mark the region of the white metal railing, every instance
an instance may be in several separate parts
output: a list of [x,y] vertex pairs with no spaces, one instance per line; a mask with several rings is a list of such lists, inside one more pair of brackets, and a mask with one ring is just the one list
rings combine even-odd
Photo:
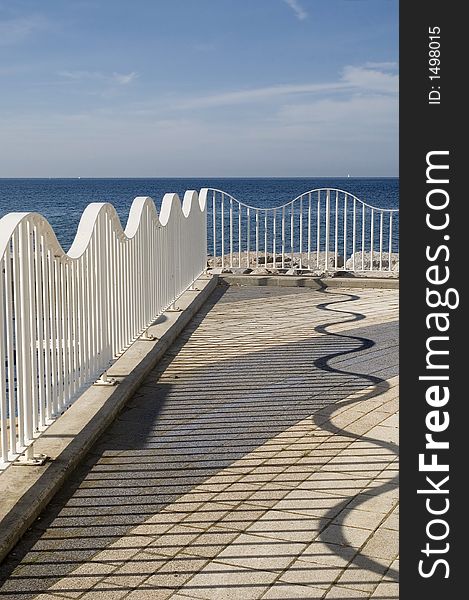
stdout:
[[99,378],[106,383],[105,371],[112,361],[143,333],[160,314],[171,306],[206,268],[206,191],[185,193],[182,207],[177,194],[165,194],[159,216],[151,197],[138,197],[133,201],[125,232],[113,206],[106,203],[91,203],[83,213],[75,239],[67,254],[63,251],[49,223],[38,213],[11,213],[0,219],[0,465],[5,466],[23,453],[31,459],[33,441],[78,395],[84,387]]
[[399,261],[398,247],[399,209],[388,209],[371,206],[350,193],[339,189],[324,188],[308,191],[282,206],[263,208],[251,206],[241,202],[222,190],[207,188],[207,208],[209,265],[215,267],[251,267],[268,266],[274,269],[294,267],[308,270],[391,271]]

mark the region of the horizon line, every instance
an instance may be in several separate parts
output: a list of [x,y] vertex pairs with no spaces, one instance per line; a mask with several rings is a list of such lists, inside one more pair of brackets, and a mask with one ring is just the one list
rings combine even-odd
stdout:
[[325,176],[191,176],[184,177],[158,176],[120,176],[116,177],[110,176],[105,176],[101,177],[95,176],[57,176],[9,177],[0,176],[0,180],[55,180],[59,179],[76,180],[82,179],[85,180],[113,180],[150,179],[160,180],[169,179],[191,180],[216,179],[399,179],[399,175],[345,175],[329,175]]

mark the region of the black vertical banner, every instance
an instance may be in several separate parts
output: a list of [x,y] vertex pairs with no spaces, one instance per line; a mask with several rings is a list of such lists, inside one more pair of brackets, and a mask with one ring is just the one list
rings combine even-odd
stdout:
[[468,194],[462,181],[469,169],[464,163],[469,154],[462,140],[469,128],[462,106],[468,69],[461,58],[467,54],[464,49],[468,37],[460,3],[429,0],[422,3],[400,2],[400,210],[401,395],[400,400],[401,445],[401,467],[400,598],[450,599],[464,596],[467,548],[466,495],[466,460],[469,442],[465,409],[467,402],[466,374],[469,370],[466,340],[469,333],[466,293],[466,267],[469,263],[469,232],[466,215]]

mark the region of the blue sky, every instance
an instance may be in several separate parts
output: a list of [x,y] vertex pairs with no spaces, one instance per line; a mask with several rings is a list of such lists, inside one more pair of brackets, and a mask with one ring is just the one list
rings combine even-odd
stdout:
[[148,176],[161,177],[228,176],[396,176],[398,167],[398,0],[40,0],[0,0],[0,177],[81,177]]

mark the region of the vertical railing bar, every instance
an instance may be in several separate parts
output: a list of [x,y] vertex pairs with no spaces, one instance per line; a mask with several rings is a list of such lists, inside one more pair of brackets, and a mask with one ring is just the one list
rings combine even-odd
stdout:
[[326,194],[326,199],[325,222],[325,270],[327,271],[329,270],[328,259],[329,249],[330,227],[330,189],[327,189]]
[[[88,287],[90,307],[89,320],[90,326],[89,331],[91,364],[90,365],[91,370],[90,375],[93,379],[98,376],[96,362],[97,358],[96,347],[96,336],[97,326],[96,303],[97,301],[96,296],[94,254],[95,252],[95,236],[93,232],[90,240],[87,257],[88,261],[87,269],[88,273],[89,285]],[[128,326],[129,332],[131,325],[131,291],[130,278],[126,286],[128,293]],[[130,260],[127,268],[130,270]]]
[[229,221],[230,241],[229,239],[230,253],[230,267],[233,267],[233,199],[234,198],[230,197],[230,206]]
[[[80,259],[81,263],[82,291],[82,303],[81,307],[82,329],[83,337],[82,341],[83,373],[83,383],[88,382],[91,378],[90,349],[90,315],[89,292],[88,252],[86,249]],[[126,294],[126,289],[125,285],[122,285],[122,293],[124,297]]]
[[355,271],[355,266],[356,238],[356,199],[354,196],[353,201],[353,213],[352,234],[352,270]]
[[212,196],[212,203],[213,231],[213,267],[215,268],[217,265],[216,260],[217,256],[216,251],[216,200],[216,193],[217,192],[213,191]]
[[250,213],[250,209],[248,206],[247,211],[247,262],[246,267],[250,269],[250,220],[251,218]]
[[66,401],[68,405],[71,401],[73,385],[72,352],[72,334],[71,329],[72,325],[71,321],[70,300],[71,293],[70,286],[70,262],[68,259],[64,264],[63,268],[64,272],[64,280],[65,284],[64,288],[64,312],[65,316],[64,320],[66,323],[66,330],[65,343],[67,360],[65,366],[65,370],[67,373],[67,384]]
[[310,270],[311,266],[311,217],[312,219],[311,210],[311,192],[309,192],[308,195],[308,267]]
[[224,193],[222,193],[221,196],[221,214],[220,212],[221,218],[221,263],[222,269],[224,268],[225,264],[224,265],[225,247],[225,243],[224,231],[225,227],[224,210]]
[[295,267],[294,266],[294,204],[292,201],[291,206],[291,210],[290,231],[290,239],[291,259],[291,268]]
[[276,249],[277,251],[276,244],[276,208],[274,208],[273,211],[272,232],[273,230],[273,249],[272,247],[273,253],[273,269],[276,269],[276,263],[277,265],[276,256]]
[[286,205],[282,206],[282,216],[281,231],[282,251],[281,264],[283,270],[285,267],[285,246],[286,242],[285,237],[285,206]]
[[51,379],[52,397],[50,405],[50,414],[49,418],[55,417],[58,412],[58,394],[59,382],[58,339],[57,304],[57,287],[56,264],[55,257],[52,251],[48,249],[48,267],[50,290],[50,300],[49,304],[50,322],[50,327],[51,335],[50,340],[51,362]]
[[389,222],[389,249],[388,256],[389,254],[388,265],[388,270],[391,271],[392,269],[391,265],[392,251],[392,238],[393,218],[393,211],[388,214],[390,215]]
[[264,262],[265,269],[267,269],[268,253],[268,213],[267,208],[264,212],[264,244],[265,264]]
[[241,267],[242,255],[242,208],[240,203],[238,203],[238,266]]
[[34,225],[34,238],[35,242],[34,249],[34,258],[36,274],[36,320],[38,344],[37,346],[38,362],[38,414],[37,427],[42,429],[45,425],[45,355],[44,322],[43,289],[44,288],[43,279],[43,273],[42,254],[43,250],[42,237],[40,238],[37,225]]
[[59,260],[58,266],[60,273],[59,277],[60,283],[60,295],[59,312],[60,328],[61,356],[61,374],[62,378],[61,395],[59,402],[59,408],[62,409],[68,401],[68,384],[69,380],[68,365],[68,350],[67,346],[68,336],[68,322],[66,312],[66,283],[64,257]]
[[256,268],[258,267],[259,263],[259,209],[256,209],[255,217],[256,233]]
[[370,237],[370,247],[371,251],[370,262],[370,269],[368,270],[372,271],[373,269],[374,255],[374,209],[371,209],[371,216]]
[[43,299],[44,331],[44,350],[45,388],[44,417],[44,426],[48,423],[51,418],[52,412],[52,407],[51,405],[53,393],[52,388],[52,359],[51,336],[51,289],[48,251],[46,245],[46,239],[43,233],[41,236],[41,257],[43,277],[42,295]]
[[39,397],[40,387],[40,380],[42,373],[39,367],[39,360],[41,337],[39,334],[41,313],[38,309],[38,279],[39,275],[38,270],[38,264],[36,252],[37,243],[36,226],[32,221],[28,221],[28,248],[29,260],[30,320],[31,375],[31,379],[32,405],[31,409],[32,429],[32,440],[39,430],[40,412],[40,401]]
[[[77,336],[75,342],[76,347],[75,348],[77,375],[77,391],[82,388],[85,382],[84,363],[84,352],[83,348],[84,340],[84,330],[83,307],[82,301],[83,295],[83,289],[84,281],[82,277],[82,272],[83,256],[75,260],[76,300],[76,322]],[[121,323],[119,314],[116,315],[118,329],[120,329]]]
[[299,222],[299,253],[300,251],[299,266],[301,270],[303,267],[303,196],[300,197]]
[[23,449],[25,444],[25,436],[24,413],[22,403],[23,393],[23,360],[21,350],[22,331],[24,324],[21,314],[21,298],[20,283],[23,277],[20,267],[20,256],[22,255],[20,249],[20,238],[22,226],[21,223],[16,230],[12,238],[13,250],[13,279],[14,283],[13,294],[13,312],[12,314],[15,327],[14,334],[16,385],[16,401],[13,413],[17,415],[17,445],[13,452],[17,453]]
[[31,390],[32,386],[31,371],[31,346],[32,340],[27,338],[30,333],[30,325],[29,310],[30,288],[29,269],[30,253],[28,248],[29,244],[29,233],[24,222],[19,227],[19,233],[20,281],[19,312],[22,323],[21,330],[21,335],[18,339],[22,366],[22,384],[21,393],[19,397],[23,414],[23,447],[33,439],[31,411],[32,405],[32,397]]
[[31,397],[30,405],[28,408],[29,413],[28,436],[31,442],[34,438],[34,434],[38,427],[38,415],[39,411],[38,386],[37,348],[38,342],[37,338],[36,299],[35,265],[34,254],[34,240],[33,225],[29,219],[26,223],[26,236],[28,281],[29,327],[28,331],[30,358],[30,382],[29,382]]
[[317,208],[317,238],[316,242],[317,246],[316,251],[316,265],[317,269],[319,269],[319,265],[320,243],[320,209],[321,193],[319,189],[318,191]]
[[362,261],[361,265],[362,267],[362,271],[366,270],[365,269],[365,261],[364,257],[365,253],[365,225],[366,217],[365,206],[366,205],[362,204],[362,238],[361,242],[362,252]]
[[[5,317],[5,296],[4,287],[10,285],[9,281],[4,282],[4,271],[5,255],[0,261],[0,424],[1,438],[0,442],[1,458],[2,463],[7,463],[9,454],[8,435],[7,382],[6,379],[6,371],[5,366],[13,358],[7,355],[5,340],[6,336]],[[13,427],[15,417],[14,413],[10,415],[10,427]]]
[[345,193],[344,198],[344,226],[343,224],[344,230],[344,236],[343,249],[344,257],[343,255],[344,270],[346,270],[347,254],[347,211],[348,197],[347,193]]
[[336,271],[338,267],[338,234],[339,214],[338,216],[339,208],[339,193],[336,189],[335,208],[335,227],[334,238],[335,236],[334,245],[334,267]]
[[383,212],[381,209],[380,214],[380,231],[379,250],[380,254],[379,263],[380,265],[379,270],[382,271],[383,255]]
[[15,326],[14,322],[13,293],[14,278],[13,263],[14,259],[11,251],[11,247],[13,243],[13,238],[7,246],[5,254],[5,283],[6,287],[5,292],[6,296],[5,300],[6,312],[5,318],[6,326],[6,343],[8,359],[7,372],[9,398],[8,411],[11,419],[10,423],[9,446],[11,455],[16,454],[17,440],[16,407],[17,389],[15,383],[15,363],[14,330]]

